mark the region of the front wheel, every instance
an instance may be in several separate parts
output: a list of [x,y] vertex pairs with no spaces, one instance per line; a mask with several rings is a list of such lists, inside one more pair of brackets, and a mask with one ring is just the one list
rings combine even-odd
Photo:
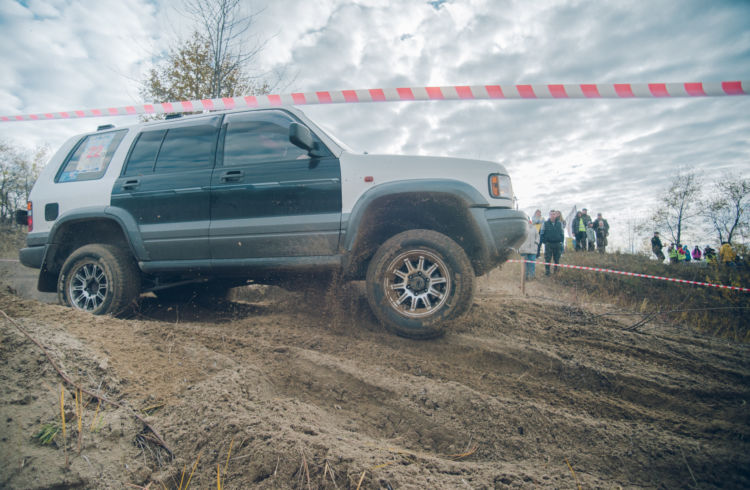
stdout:
[[392,237],[379,248],[369,265],[367,273],[367,299],[374,313],[383,324],[398,335],[418,339],[434,338],[443,334],[447,323],[458,319],[468,311],[472,304],[475,287],[474,271],[464,250],[454,241],[445,235],[429,230],[410,230]]
[[140,277],[136,264],[126,251],[112,245],[93,244],[81,247],[73,252],[64,262],[58,281],[58,296],[60,303],[81,310],[97,315],[121,313],[140,293]]

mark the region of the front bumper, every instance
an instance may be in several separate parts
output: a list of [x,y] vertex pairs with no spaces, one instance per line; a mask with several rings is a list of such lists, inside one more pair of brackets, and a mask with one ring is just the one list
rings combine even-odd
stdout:
[[502,252],[510,248],[516,248],[525,240],[528,220],[524,212],[511,209],[491,208],[485,209],[485,218],[489,227],[497,251]]
[[528,219],[524,212],[506,208],[474,208],[473,212],[475,220],[479,224],[483,238],[483,245],[480,253],[473,256],[472,261],[477,275],[482,275],[505,262],[513,249],[519,246],[525,240]]

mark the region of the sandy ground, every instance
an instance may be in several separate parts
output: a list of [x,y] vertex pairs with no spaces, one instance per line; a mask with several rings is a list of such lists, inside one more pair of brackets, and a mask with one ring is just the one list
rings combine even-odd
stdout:
[[427,488],[750,488],[750,347],[694,334],[688,326],[637,325],[640,316],[616,315],[613,306],[591,303],[542,279],[528,284],[526,295],[521,294],[514,265],[483,278],[471,314],[440,340],[414,341],[392,336],[379,326],[367,306],[361,283],[318,285],[323,292],[290,293],[276,288],[257,287],[234,291],[233,301],[208,304],[172,304],[146,297],[128,319],[96,317],[41,302],[55,299],[33,293],[34,272],[12,263],[0,263],[0,308],[45,345],[71,378],[137,410],[161,433],[175,458],[150,440],[150,433],[125,408],[101,407],[84,396],[80,453],[74,396],[66,392],[67,443],[59,433],[48,446],[33,438],[43,424],[60,424],[60,379],[40,351],[8,321],[0,317],[0,488],[121,488],[125,487],[178,488],[186,465],[183,487],[197,459],[190,488],[215,488],[219,464],[225,488]]

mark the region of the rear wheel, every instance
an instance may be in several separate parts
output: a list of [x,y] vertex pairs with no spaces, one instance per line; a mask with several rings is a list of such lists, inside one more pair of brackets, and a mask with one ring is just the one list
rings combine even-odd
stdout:
[[471,308],[475,287],[475,278],[472,266],[464,250],[454,241],[442,234],[429,230],[411,230],[392,237],[379,248],[369,265],[367,275],[367,295],[370,305],[378,319],[388,328],[399,335],[411,338],[426,339],[442,335],[448,323],[457,320]]
[[111,245],[93,244],[84,246],[74,251],[63,264],[58,281],[58,296],[60,303],[96,315],[121,313],[140,293],[140,277],[138,269],[132,258],[124,249]]

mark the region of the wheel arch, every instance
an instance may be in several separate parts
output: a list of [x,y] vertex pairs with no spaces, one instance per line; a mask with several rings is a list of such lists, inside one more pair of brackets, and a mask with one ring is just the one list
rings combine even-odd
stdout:
[[380,245],[396,234],[412,229],[428,229],[444,234],[460,245],[467,254],[477,275],[485,273],[488,254],[487,243],[487,232],[476,215],[488,204],[478,191],[468,184],[456,181],[437,180],[433,181],[412,181],[381,185],[368,191],[358,202],[352,211],[345,226],[346,232],[343,239],[343,248],[345,252],[344,272],[346,276],[355,279],[364,278],[368,263]]
[[143,259],[146,253],[138,234],[132,232],[138,229],[134,219],[128,215],[123,218],[122,213],[112,212],[113,208],[107,207],[98,208],[86,208],[61,216],[51,229],[39,276],[38,289],[45,292],[55,292],[57,288],[57,281],[62,266],[67,257],[75,250],[87,244],[95,243],[113,245],[130,251],[136,261]]

